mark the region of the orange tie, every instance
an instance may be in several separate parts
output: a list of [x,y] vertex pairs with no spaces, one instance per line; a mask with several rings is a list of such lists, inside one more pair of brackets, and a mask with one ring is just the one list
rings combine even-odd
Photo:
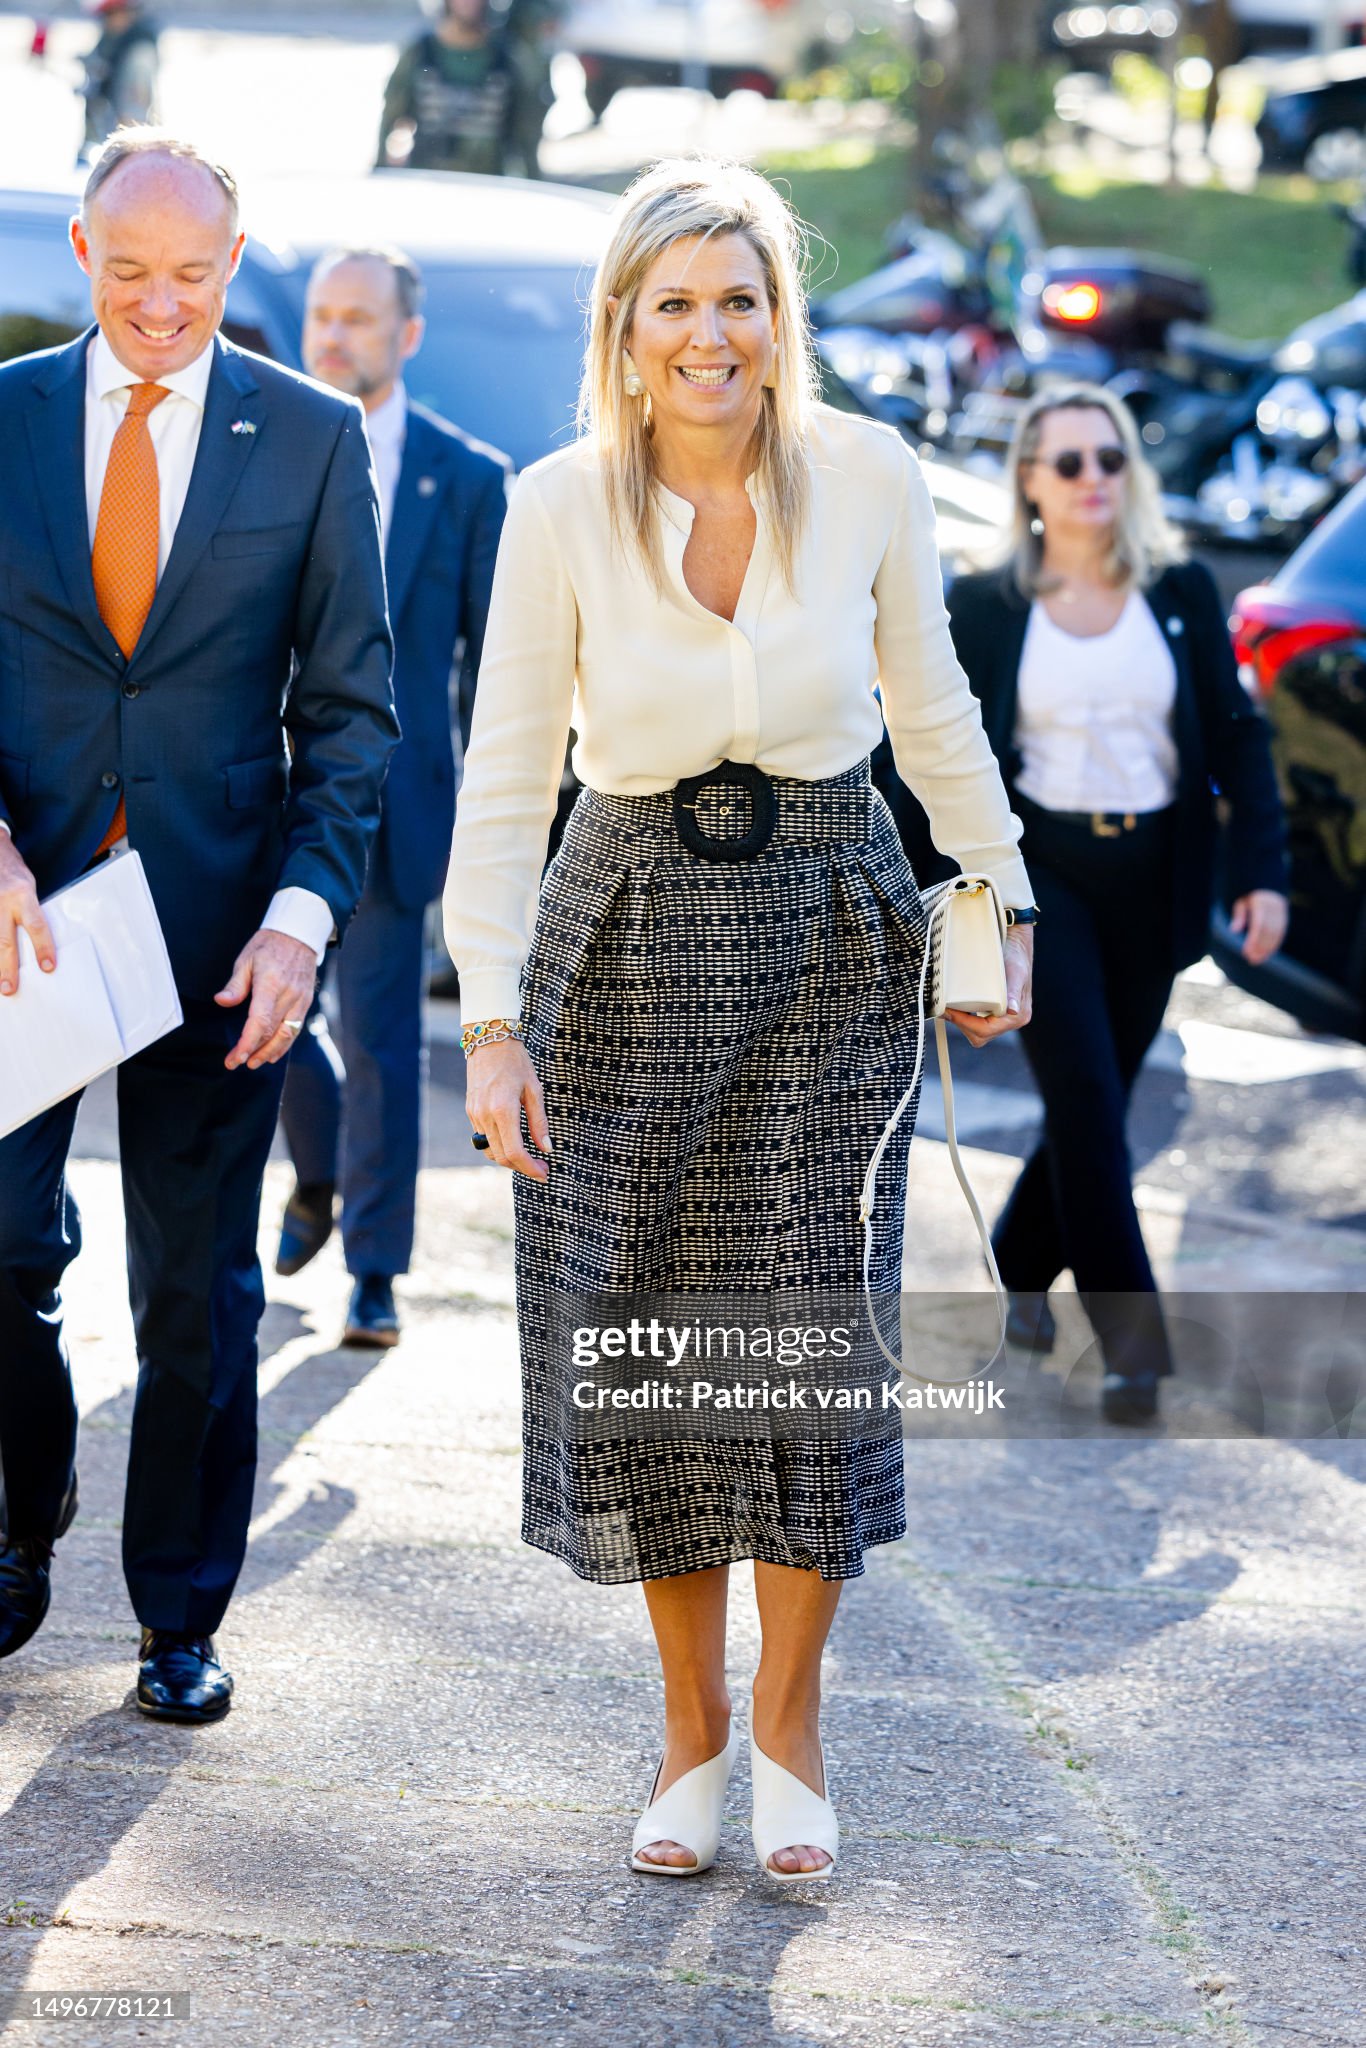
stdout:
[[[149,414],[170,392],[158,384],[143,382],[132,385],[127,411],[114,436],[103,484],[92,551],[92,573],[99,612],[126,658],[132,655],[155,597],[158,565],[160,500],[157,460],[148,424]],[[124,798],[121,792],[115,814],[95,856],[99,857],[127,831]]]

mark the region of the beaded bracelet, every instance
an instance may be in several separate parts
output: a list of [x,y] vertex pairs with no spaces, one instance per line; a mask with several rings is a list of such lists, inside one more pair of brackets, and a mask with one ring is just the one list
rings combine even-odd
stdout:
[[461,1052],[468,1057],[472,1050],[482,1045],[522,1039],[523,1035],[520,1021],[515,1018],[501,1018],[497,1017],[463,1026],[460,1033]]

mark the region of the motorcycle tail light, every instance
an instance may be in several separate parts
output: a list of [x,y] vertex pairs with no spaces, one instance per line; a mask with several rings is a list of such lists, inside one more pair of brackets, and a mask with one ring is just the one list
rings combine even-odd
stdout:
[[1299,603],[1272,595],[1269,586],[1257,586],[1238,594],[1229,623],[1241,677],[1251,694],[1264,697],[1269,695],[1286,666],[1304,653],[1361,635],[1361,624],[1350,617],[1319,612]]
[[1051,318],[1069,325],[1084,325],[1098,318],[1103,310],[1104,298],[1099,287],[1088,281],[1078,281],[1068,284],[1055,283],[1046,286],[1042,294],[1042,307],[1045,314]]

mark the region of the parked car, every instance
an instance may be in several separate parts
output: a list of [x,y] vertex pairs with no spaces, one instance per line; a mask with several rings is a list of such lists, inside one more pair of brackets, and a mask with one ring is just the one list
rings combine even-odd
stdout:
[[585,73],[585,93],[591,110],[600,117],[616,92],[630,86],[676,86],[686,82],[689,64],[697,66],[707,89],[719,98],[742,88],[775,97],[784,80],[803,69],[814,51],[822,45],[833,8],[824,0],[575,0],[560,29],[559,41],[577,57]]
[[[1161,60],[1177,33],[1200,35],[1209,11],[1207,0],[1185,0],[1184,20],[1175,0],[1147,0],[1147,4],[1114,5],[1076,4],[1047,13],[1045,43],[1083,69],[1103,68],[1116,53],[1133,50]],[[1338,12],[1327,15],[1324,0],[1231,0],[1240,58],[1263,53],[1308,51],[1325,42],[1360,41],[1364,10],[1359,0],[1338,0]]]
[[[1366,11],[1361,0],[1232,0],[1232,10],[1238,26],[1242,56],[1266,53],[1319,50],[1361,41]],[[1188,19],[1198,33],[1205,8],[1204,0],[1194,0]]]
[[1268,93],[1255,130],[1262,149],[1262,168],[1269,170],[1306,169],[1325,180],[1358,175],[1366,168],[1366,49],[1354,48],[1284,66]]
[[1364,481],[1328,515],[1270,582],[1245,591],[1236,598],[1231,624],[1245,682],[1270,719],[1275,765],[1289,824],[1291,864],[1291,918],[1286,945],[1280,954],[1261,968],[1249,968],[1217,912],[1214,955],[1233,981],[1290,1012],[1307,1025],[1366,1040],[1366,578],[1366,486]]
[[[423,266],[428,286],[428,338],[407,375],[410,392],[525,465],[572,435],[588,284],[606,239],[610,196],[546,182],[388,171],[349,181],[280,180],[253,193],[243,211],[249,235],[242,266],[229,291],[224,332],[243,345],[298,367],[304,293],[315,257],[338,243],[402,242]],[[50,345],[81,331],[90,320],[88,285],[65,243],[72,194],[11,191],[0,195],[0,357]]]
[[1114,55],[1129,50],[1160,57],[1166,43],[1179,31],[1180,19],[1176,6],[1157,0],[1157,4],[1109,5],[1085,4],[1065,7],[1050,16],[1046,30],[1046,43],[1081,69],[1103,68]]

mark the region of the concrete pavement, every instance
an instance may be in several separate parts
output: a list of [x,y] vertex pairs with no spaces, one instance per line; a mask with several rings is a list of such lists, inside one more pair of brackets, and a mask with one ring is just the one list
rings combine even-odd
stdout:
[[[1366,1458],[1362,1442],[910,1444],[910,1533],[845,1594],[828,1658],[827,1753],[848,1847],[829,1888],[770,1889],[753,1866],[742,1764],[716,1871],[686,1884],[631,1876],[625,1851],[657,1757],[661,1691],[639,1589],[591,1587],[518,1541],[518,1376],[511,1313],[510,1182],[494,1168],[437,1167],[425,1175],[418,1263],[401,1287],[405,1341],[381,1358],[333,1349],[347,1290],[335,1244],[295,1281],[271,1280],[264,1346],[261,1467],[251,1557],[221,1641],[240,1688],[227,1721],[204,1731],[141,1722],[129,1705],[135,1639],[118,1572],[118,1525],[133,1363],[123,1289],[116,1166],[85,1155],[73,1171],[88,1230],[68,1311],[83,1422],[81,1516],[59,1553],[53,1614],[31,1646],[0,1672],[0,1986],[6,2043],[190,2042],[227,2029],[243,2044],[613,2042],[1035,2048],[1157,2047],[1182,2038],[1355,2047],[1366,2034],[1359,1922]],[[969,1256],[941,1145],[916,1144],[918,1253],[938,1279]],[[35,1997],[139,1990],[191,1997],[191,2020],[33,2019]],[[731,1680],[741,1701],[757,1648],[748,1567],[734,1573]],[[1012,1162],[972,1155],[988,1205]],[[269,1248],[288,1173],[272,1166],[263,1247]]]

